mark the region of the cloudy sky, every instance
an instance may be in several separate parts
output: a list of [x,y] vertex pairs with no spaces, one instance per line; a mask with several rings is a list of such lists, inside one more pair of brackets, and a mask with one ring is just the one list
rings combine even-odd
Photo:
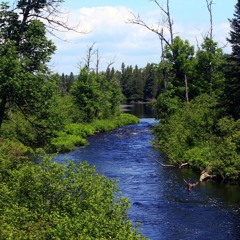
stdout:
[[[53,37],[57,50],[51,61],[51,66],[54,71],[67,74],[71,72],[77,74],[80,66],[84,65],[84,60],[88,48],[95,42],[94,48],[98,50],[100,58],[100,69],[104,71],[110,62],[114,62],[114,67],[119,70],[123,61],[127,65],[143,67],[149,62],[159,62],[161,52],[159,39],[157,35],[137,25],[126,23],[127,20],[133,18],[132,13],[139,14],[142,20],[152,26],[161,24],[162,16],[156,4],[150,0],[66,0],[62,6],[68,13],[68,21],[70,25],[75,26],[79,23],[79,31],[88,31],[88,34],[80,34],[75,32],[57,33],[65,42]],[[188,39],[192,45],[196,45],[197,41],[201,43],[203,36],[208,32],[210,24],[209,13],[206,6],[206,0],[170,0],[170,10],[174,23],[174,33],[184,39]],[[214,40],[219,42],[219,46],[224,46],[230,29],[228,19],[233,17],[233,14],[237,0],[214,0],[213,10]],[[157,1],[164,6],[166,0]],[[223,50],[229,53],[230,45]],[[93,58],[92,67],[96,66]]]

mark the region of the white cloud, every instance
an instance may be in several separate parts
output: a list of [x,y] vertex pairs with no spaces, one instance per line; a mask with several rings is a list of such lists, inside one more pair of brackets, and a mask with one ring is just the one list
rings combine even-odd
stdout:
[[[90,32],[87,34],[81,34],[74,32],[61,33],[61,37],[67,40],[67,42],[60,41],[56,39],[53,39],[58,49],[56,53],[53,57],[53,62],[56,71],[68,74],[71,70],[76,74],[78,71],[77,66],[79,62],[83,62],[83,59],[86,55],[87,48],[91,46],[95,42],[95,47],[99,49],[99,53],[101,57],[101,66],[102,70],[106,69],[107,63],[114,59],[115,62],[114,67],[120,69],[122,61],[127,65],[137,65],[142,68],[149,62],[159,62],[161,51],[160,42],[158,36],[143,27],[131,24],[127,24],[126,20],[132,18],[131,9],[121,6],[115,7],[104,7],[82,8],[71,11],[69,18],[69,24],[73,26],[80,22],[78,31],[86,30]],[[181,38],[189,40],[191,44],[196,44],[196,38],[198,38],[200,44],[202,40],[202,35],[208,31],[209,25],[194,26],[190,25],[175,25],[175,30]],[[226,42],[225,40],[229,31],[229,23],[222,23],[214,27],[214,32],[215,40],[223,44]],[[159,19],[157,11],[145,12],[145,15],[140,17],[153,26],[157,26]]]

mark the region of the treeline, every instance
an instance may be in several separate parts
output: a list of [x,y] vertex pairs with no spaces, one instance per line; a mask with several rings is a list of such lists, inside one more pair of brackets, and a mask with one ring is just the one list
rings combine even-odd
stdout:
[[160,73],[158,68],[158,64],[149,63],[143,68],[139,68],[136,64],[134,68],[132,65],[126,66],[125,63],[122,63],[121,70],[114,69],[114,67],[110,68],[108,67],[106,71],[106,75],[108,79],[114,78],[117,79],[120,84],[121,90],[124,96],[124,100],[127,102],[142,102],[154,100],[158,96],[161,91],[161,84],[163,84],[160,79]]
[[196,51],[187,40],[183,40],[179,37],[175,37],[172,43],[165,46],[163,59],[159,65],[165,85],[165,89],[158,97],[155,106],[160,124],[156,127],[154,131],[157,137],[157,145],[168,155],[168,161],[179,167],[182,163],[188,163],[193,168],[199,171],[205,171],[212,175],[216,175],[219,179],[227,181],[239,182],[240,178],[240,122],[239,118],[240,110],[239,106],[240,100],[240,43],[239,39],[240,27],[240,1],[237,2],[234,17],[231,21],[231,31],[228,40],[232,47],[232,54],[224,54],[222,50],[214,40],[208,36],[204,40]]
[[47,22],[50,30],[62,27],[69,30],[68,26],[58,18],[52,18],[60,13],[58,8],[62,0],[56,1],[37,0],[31,1],[16,0],[13,9],[3,2],[0,3],[0,239],[137,239],[145,239],[137,230],[128,218],[127,211],[130,205],[127,199],[121,197],[118,191],[116,183],[96,173],[94,169],[86,164],[76,166],[72,163],[64,164],[51,163],[51,158],[44,150],[51,152],[71,150],[75,145],[81,145],[86,143],[85,137],[96,132],[110,130],[126,124],[139,122],[137,118],[126,114],[120,114],[119,105],[123,97],[118,79],[113,78],[107,78],[106,74],[92,71],[86,66],[80,70],[77,78],[71,74],[66,77],[50,73],[47,64],[56,48],[53,42],[46,37],[47,27],[43,22]]

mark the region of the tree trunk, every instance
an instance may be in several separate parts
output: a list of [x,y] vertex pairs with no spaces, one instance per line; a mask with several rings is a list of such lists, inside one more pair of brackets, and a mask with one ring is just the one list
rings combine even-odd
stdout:
[[186,95],[186,99],[187,107],[189,103],[189,99],[188,88],[188,83],[187,76],[185,73],[185,85]]
[[6,109],[7,97],[5,94],[3,97],[2,95],[2,97],[0,105],[0,129],[3,121],[4,115]]

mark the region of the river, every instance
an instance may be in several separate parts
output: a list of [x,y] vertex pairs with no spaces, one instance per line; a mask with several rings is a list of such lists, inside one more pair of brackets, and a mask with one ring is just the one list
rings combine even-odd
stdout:
[[[128,197],[131,202],[131,209],[128,211],[130,219],[135,223],[141,222],[140,231],[147,237],[152,240],[164,240],[197,239],[206,240],[218,239],[223,240],[227,239],[231,240],[240,239],[240,187],[224,184],[212,182],[202,183],[192,191],[187,190],[183,179],[196,180],[199,176],[187,169],[182,170],[162,167],[156,160],[164,162],[163,155],[158,151],[153,148],[150,141],[154,138],[151,132],[151,126],[157,123],[154,118],[149,118],[150,114],[142,112],[135,114],[141,117],[140,123],[123,127],[108,133],[99,134],[88,138],[90,144],[86,147],[81,147],[70,153],[64,154],[59,154],[54,160],[58,162],[62,162],[66,159],[73,159],[75,162],[87,160],[90,164],[94,164],[98,172],[103,174],[110,178],[119,179],[118,185],[123,195]],[[140,110],[146,106],[138,106]]]

